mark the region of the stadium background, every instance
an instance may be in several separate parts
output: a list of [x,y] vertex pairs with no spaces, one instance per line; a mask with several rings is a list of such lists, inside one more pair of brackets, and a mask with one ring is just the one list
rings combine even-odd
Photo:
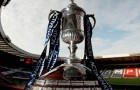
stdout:
[[[2,28],[1,23],[0,24],[0,89],[3,90],[23,90],[24,87],[31,73],[31,71],[36,63],[38,59],[39,55],[32,54],[19,48],[13,44],[8,36],[6,36]],[[136,54],[130,54],[126,56],[108,57],[104,58],[103,56],[99,56],[95,57],[95,62],[98,68],[102,74],[105,79],[112,85],[114,89],[127,90],[135,90],[140,88],[140,54],[138,53],[134,53]],[[63,63],[63,57],[60,57],[58,62],[57,65]]]
[[[30,75],[31,71],[36,63],[38,59],[39,55],[32,54],[25,51],[17,47],[13,44],[11,43],[9,38],[2,32],[2,27],[0,30],[1,31],[0,34],[0,88],[5,88],[9,90],[23,90],[24,87]],[[132,90],[132,89],[136,90],[136,88],[140,88],[140,64],[139,62],[140,58],[140,54],[136,53],[138,54],[130,54],[127,56],[106,57],[100,56],[95,57],[95,62],[98,68],[102,74],[105,79],[112,85],[114,89],[127,90]],[[62,62],[63,64],[63,57],[60,57],[56,66],[61,64]]]

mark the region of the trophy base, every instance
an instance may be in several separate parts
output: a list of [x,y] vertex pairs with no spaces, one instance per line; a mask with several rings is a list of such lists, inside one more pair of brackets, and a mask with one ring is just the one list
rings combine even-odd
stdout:
[[79,63],[67,64],[65,63],[55,68],[42,76],[41,78],[37,79],[31,90],[96,90],[94,89],[98,90],[101,90],[100,86],[99,88],[98,80],[97,82],[95,78],[94,78],[90,72],[90,70],[83,65]]
[[58,66],[46,73],[47,74],[42,75],[40,79],[47,80],[93,80],[95,79],[95,75],[94,77],[90,69],[82,64],[81,63],[81,59],[80,59],[76,57],[72,58],[73,57],[69,57],[62,60],[64,60],[64,63],[59,66]]
[[37,80],[36,82],[31,89],[32,90],[102,90],[99,85],[98,83],[99,82],[95,80],[87,81],[75,81],[71,80],[73,81],[67,80]]
[[87,76],[86,75],[86,69],[82,64],[78,63],[74,63],[70,64],[65,63],[53,69],[47,73],[43,75],[40,79],[53,80],[85,80]]

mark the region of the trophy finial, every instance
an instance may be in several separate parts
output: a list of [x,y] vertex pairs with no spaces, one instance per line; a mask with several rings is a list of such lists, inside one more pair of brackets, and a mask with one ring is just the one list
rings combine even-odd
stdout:
[[74,0],[69,0],[73,3],[74,3]]

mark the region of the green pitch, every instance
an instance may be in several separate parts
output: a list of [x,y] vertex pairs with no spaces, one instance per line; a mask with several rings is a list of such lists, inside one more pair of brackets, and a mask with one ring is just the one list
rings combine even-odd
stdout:
[[107,82],[111,84],[125,85],[140,85],[140,79],[138,78],[106,78]]

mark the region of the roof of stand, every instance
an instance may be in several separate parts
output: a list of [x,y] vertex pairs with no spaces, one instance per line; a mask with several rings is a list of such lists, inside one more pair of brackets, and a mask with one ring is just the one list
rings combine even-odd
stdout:
[[3,5],[2,1],[3,2],[6,2],[3,0],[1,1],[0,2],[0,7],[1,5],[0,10],[0,50],[8,53],[13,55],[26,58],[26,57],[30,58],[28,57],[33,58],[37,58],[40,56],[33,54],[32,54],[19,48],[13,44],[8,36],[6,35],[5,34],[2,27],[1,22],[1,6],[2,8],[1,3]]
[[129,65],[133,66],[140,65],[140,53],[135,53],[131,54],[119,55],[113,55],[103,56],[99,56],[95,57],[95,59],[96,63],[97,63],[101,66],[107,66],[105,65],[113,66],[111,65],[116,66],[131,66]]
[[16,56],[23,57],[32,57],[30,58],[34,57],[32,58],[38,57],[38,55],[32,54],[21,49],[16,46],[12,43],[11,42],[10,38],[3,33],[2,35],[2,29],[0,24],[0,50],[8,53]]

